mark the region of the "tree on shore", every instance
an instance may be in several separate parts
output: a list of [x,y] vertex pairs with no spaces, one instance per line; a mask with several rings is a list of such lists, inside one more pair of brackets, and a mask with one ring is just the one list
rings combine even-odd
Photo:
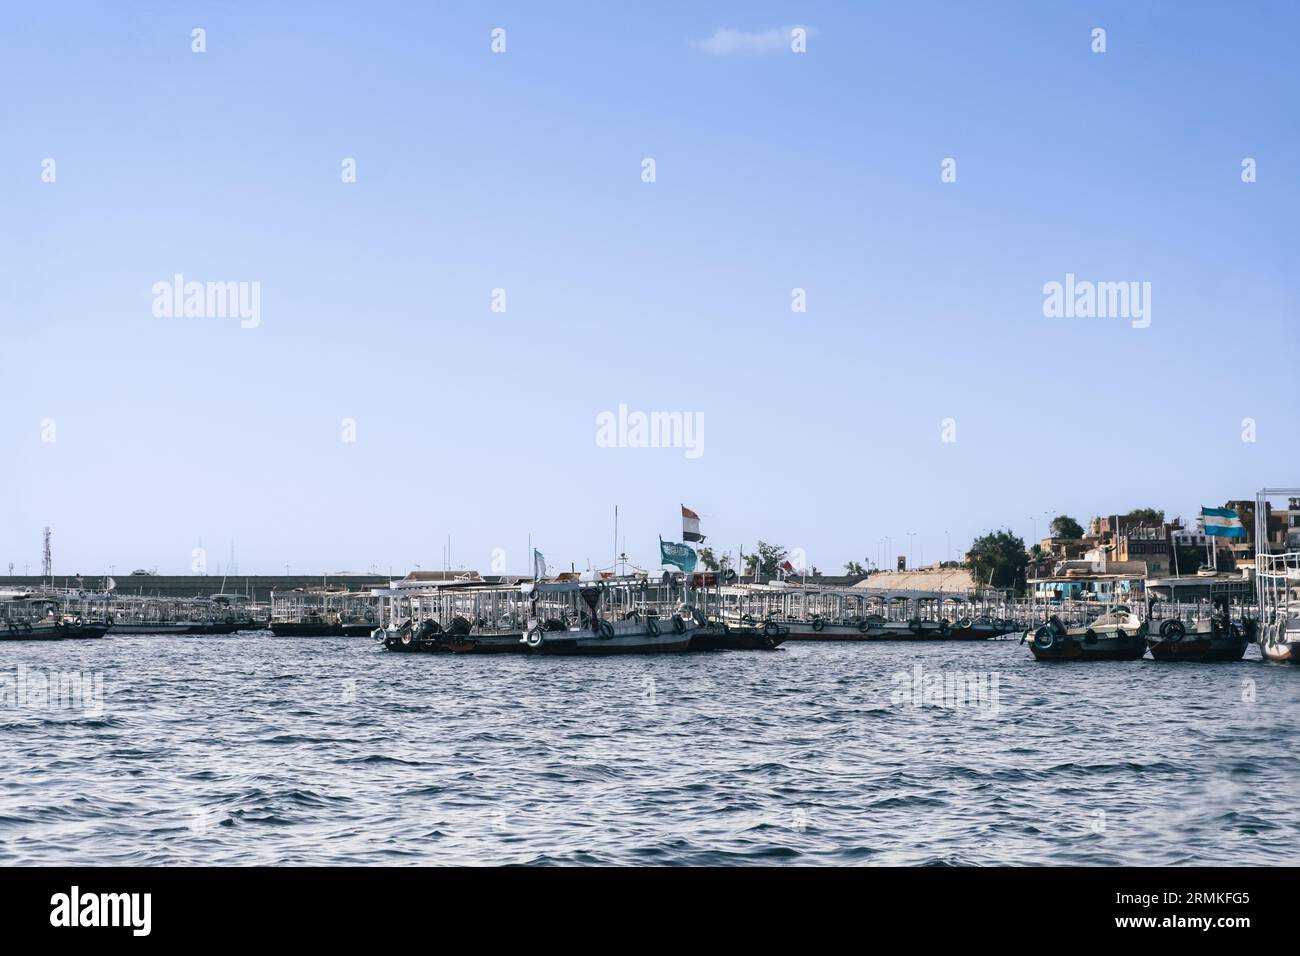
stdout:
[[985,534],[974,541],[967,555],[967,564],[977,584],[1022,591],[1025,581],[1025,570],[1029,559],[1023,539],[1014,535],[1008,529]]
[[1186,575],[1195,574],[1206,562],[1205,550],[1201,547],[1196,545],[1176,546],[1174,566],[1179,574]]
[[778,567],[787,559],[788,553],[784,547],[774,544],[769,544],[761,540],[757,544],[756,552],[744,556],[746,573],[751,575],[758,574],[771,577],[776,575]]
[[719,558],[711,547],[702,547],[699,551],[699,559],[705,571],[724,572],[731,568],[731,556],[725,553]]
[[1060,515],[1051,521],[1051,535],[1056,538],[1069,539],[1079,539],[1084,537],[1084,529],[1072,516]]
[[864,565],[856,561],[851,560],[844,565],[845,573],[850,576],[866,576],[868,572]]
[[1131,511],[1125,516],[1130,522],[1139,524],[1159,526],[1163,524],[1165,516],[1163,510],[1158,510],[1150,508],[1139,508]]

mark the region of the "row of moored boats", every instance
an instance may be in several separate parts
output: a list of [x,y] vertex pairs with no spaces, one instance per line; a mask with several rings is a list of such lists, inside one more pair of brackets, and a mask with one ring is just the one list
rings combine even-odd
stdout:
[[910,591],[884,592],[781,582],[748,585],[726,574],[563,574],[551,579],[483,578],[471,571],[433,579],[412,575],[381,588],[356,591],[337,586],[273,592],[270,605],[259,605],[235,593],[190,599],[48,589],[0,591],[0,640],[57,640],[101,637],[107,634],[210,635],[265,629],[280,637],[370,636],[387,649],[403,652],[582,654],[671,653],[705,649],[773,649],[788,641],[973,641],[1016,637],[1043,661],[1119,660],[1220,661],[1240,660],[1253,642],[1266,660],[1286,661],[1300,659],[1300,553],[1261,559],[1258,603],[1218,600],[1188,605],[1146,599],[1135,605],[1085,601],[1044,603],[1011,600],[1005,593],[987,589],[969,593]]

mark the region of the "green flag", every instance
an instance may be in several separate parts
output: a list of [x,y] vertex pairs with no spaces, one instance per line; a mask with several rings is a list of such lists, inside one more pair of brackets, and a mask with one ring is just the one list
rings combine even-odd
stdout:
[[697,559],[696,552],[688,545],[672,542],[665,542],[660,536],[661,564],[670,565],[677,567],[687,574],[692,573],[696,567]]

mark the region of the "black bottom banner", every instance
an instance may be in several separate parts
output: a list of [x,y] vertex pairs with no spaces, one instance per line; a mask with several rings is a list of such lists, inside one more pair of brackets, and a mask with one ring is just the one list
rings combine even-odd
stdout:
[[601,927],[611,921],[632,933],[641,919],[657,925],[674,914],[705,919],[702,934],[725,932],[730,939],[794,932],[805,938],[853,933],[911,934],[920,930],[928,945],[950,938],[969,942],[988,930],[1026,940],[1044,932],[1069,941],[1096,939],[1183,940],[1194,935],[1228,945],[1274,934],[1294,922],[1295,870],[1219,869],[1155,869],[812,869],[790,868],[688,869],[565,869],[311,868],[207,869],[32,868],[0,870],[0,915],[8,941],[76,935],[77,940],[164,941],[329,943],[374,941],[375,933],[428,932],[430,921],[454,921],[482,936],[572,937],[577,918]]

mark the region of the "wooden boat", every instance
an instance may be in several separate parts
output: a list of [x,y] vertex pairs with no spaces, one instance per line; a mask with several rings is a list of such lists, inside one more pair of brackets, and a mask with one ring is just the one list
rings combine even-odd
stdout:
[[789,641],[850,641],[981,640],[1020,630],[1018,623],[1002,615],[1005,605],[992,603],[986,595],[949,592],[908,590],[878,593],[854,588],[826,588],[804,584],[794,589],[778,583],[763,585],[733,585],[722,589],[722,620],[731,625],[755,627],[770,621],[788,630]]
[[376,597],[369,591],[350,591],[345,588],[330,587],[272,591],[270,620],[266,627],[277,637],[348,637],[370,636],[379,620]]
[[563,580],[517,584],[490,584],[468,574],[464,580],[431,582],[415,587],[392,586],[374,591],[380,599],[381,626],[375,629],[372,636],[390,650],[412,652],[493,653],[526,653],[550,655],[598,655],[685,652],[705,618],[684,609],[667,614],[662,608],[663,594],[643,576],[621,579]]
[[1139,660],[1146,652],[1146,624],[1126,606],[1116,606],[1086,624],[1070,627],[1055,615],[1031,632],[1026,631],[1021,643],[1029,640],[1031,651],[1036,659],[1042,661],[1076,660],[1087,661],[1110,660]]
[[168,597],[122,594],[106,594],[107,621],[112,624],[113,633],[119,635],[143,635],[166,636],[226,634],[254,626],[249,611],[230,600],[239,596],[218,595],[211,597]]
[[1259,623],[1253,618],[1240,616],[1240,608],[1234,621],[1233,611],[1226,598],[1202,605],[1169,606],[1162,602],[1148,600],[1146,618],[1146,639],[1153,659],[1164,661],[1236,661],[1242,659],[1248,644],[1255,640]]
[[27,590],[0,592],[0,641],[38,641],[103,638],[110,626],[105,622],[92,619],[86,609],[68,606],[57,597]]

